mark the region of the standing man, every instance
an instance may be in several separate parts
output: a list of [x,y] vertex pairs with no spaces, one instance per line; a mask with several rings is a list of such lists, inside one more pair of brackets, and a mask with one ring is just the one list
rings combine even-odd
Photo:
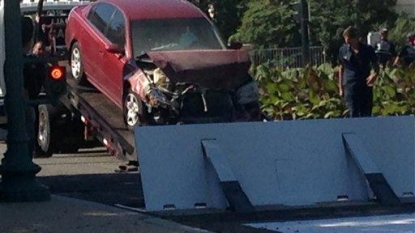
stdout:
[[396,66],[399,64],[403,65],[405,67],[409,66],[409,65],[415,61],[415,34],[413,33],[409,33],[407,34],[408,44],[404,46],[401,50],[399,54],[396,58],[394,62],[394,66]]
[[[41,62],[26,62],[23,67],[24,91],[24,97],[26,101],[34,100],[38,98],[42,88],[44,78],[47,72],[45,64]],[[29,152],[35,153],[36,140],[37,126],[36,122],[37,108],[26,103],[25,111],[26,117],[26,127],[29,140],[28,147],[29,145]],[[23,54],[24,58],[35,58],[44,56],[45,52],[45,48],[43,42],[39,41],[36,42],[31,51]]]
[[356,28],[350,26],[344,30],[343,35],[345,43],[339,50],[339,60],[340,64],[339,75],[339,92],[340,96],[344,97],[347,106],[350,112],[350,117],[366,117],[371,116],[373,103],[373,85],[377,78],[379,70],[378,60],[373,48],[360,42],[358,32]]
[[[37,99],[40,92],[43,84],[43,80],[45,76],[47,71],[46,66],[43,62],[36,61],[38,62],[28,62],[24,64],[23,72],[24,82],[24,90],[27,91],[27,95],[30,100]],[[42,41],[37,41],[30,52],[24,55],[25,58],[36,58],[43,57],[45,53],[45,47]]]
[[397,55],[394,43],[388,40],[388,30],[387,28],[383,28],[380,32],[380,40],[376,43],[375,50],[376,53],[378,58],[379,63],[382,65],[382,68],[385,68],[386,64],[391,61],[392,61],[393,63],[394,59]]

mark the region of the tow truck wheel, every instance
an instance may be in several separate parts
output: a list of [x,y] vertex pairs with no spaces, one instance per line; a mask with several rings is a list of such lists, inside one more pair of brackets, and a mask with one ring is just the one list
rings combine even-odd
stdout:
[[39,105],[38,108],[39,113],[38,118],[38,131],[37,136],[38,148],[36,151],[39,157],[51,157],[53,153],[53,149],[54,150],[51,138],[52,137],[51,124],[52,118],[54,114],[54,110],[53,106],[49,105]]
[[129,91],[124,100],[124,120],[128,128],[131,130],[136,126],[142,125],[145,121],[145,117],[143,109],[143,103],[136,93]]
[[72,47],[71,50],[70,62],[71,72],[72,76],[77,84],[80,85],[85,84],[86,80],[83,68],[82,62],[82,58],[81,51],[77,42],[75,42]]

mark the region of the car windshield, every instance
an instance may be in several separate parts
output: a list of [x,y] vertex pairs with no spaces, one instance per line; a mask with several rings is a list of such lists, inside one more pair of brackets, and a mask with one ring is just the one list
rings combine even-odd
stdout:
[[224,45],[213,25],[209,21],[204,18],[181,18],[179,19],[156,19],[135,21],[131,22],[133,51],[135,56],[139,56],[150,51],[161,51],[184,50],[193,50],[206,49],[210,50],[217,49],[225,49]]

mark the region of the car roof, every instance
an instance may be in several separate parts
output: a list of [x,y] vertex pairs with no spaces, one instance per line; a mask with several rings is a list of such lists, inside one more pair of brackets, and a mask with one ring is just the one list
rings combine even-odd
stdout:
[[106,2],[112,4],[122,10],[130,20],[150,19],[165,18],[182,18],[205,17],[201,10],[192,4],[185,0],[99,0],[96,2]]

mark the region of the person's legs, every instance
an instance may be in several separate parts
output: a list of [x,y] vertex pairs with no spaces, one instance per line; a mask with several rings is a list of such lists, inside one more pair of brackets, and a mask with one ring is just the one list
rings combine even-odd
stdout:
[[368,117],[372,116],[373,98],[373,88],[365,85],[361,88],[361,92],[360,97],[361,95],[360,102],[360,116],[364,117]]
[[360,116],[359,105],[358,91],[355,84],[348,84],[344,86],[344,97],[346,105],[349,110],[349,116],[352,117],[358,117]]

